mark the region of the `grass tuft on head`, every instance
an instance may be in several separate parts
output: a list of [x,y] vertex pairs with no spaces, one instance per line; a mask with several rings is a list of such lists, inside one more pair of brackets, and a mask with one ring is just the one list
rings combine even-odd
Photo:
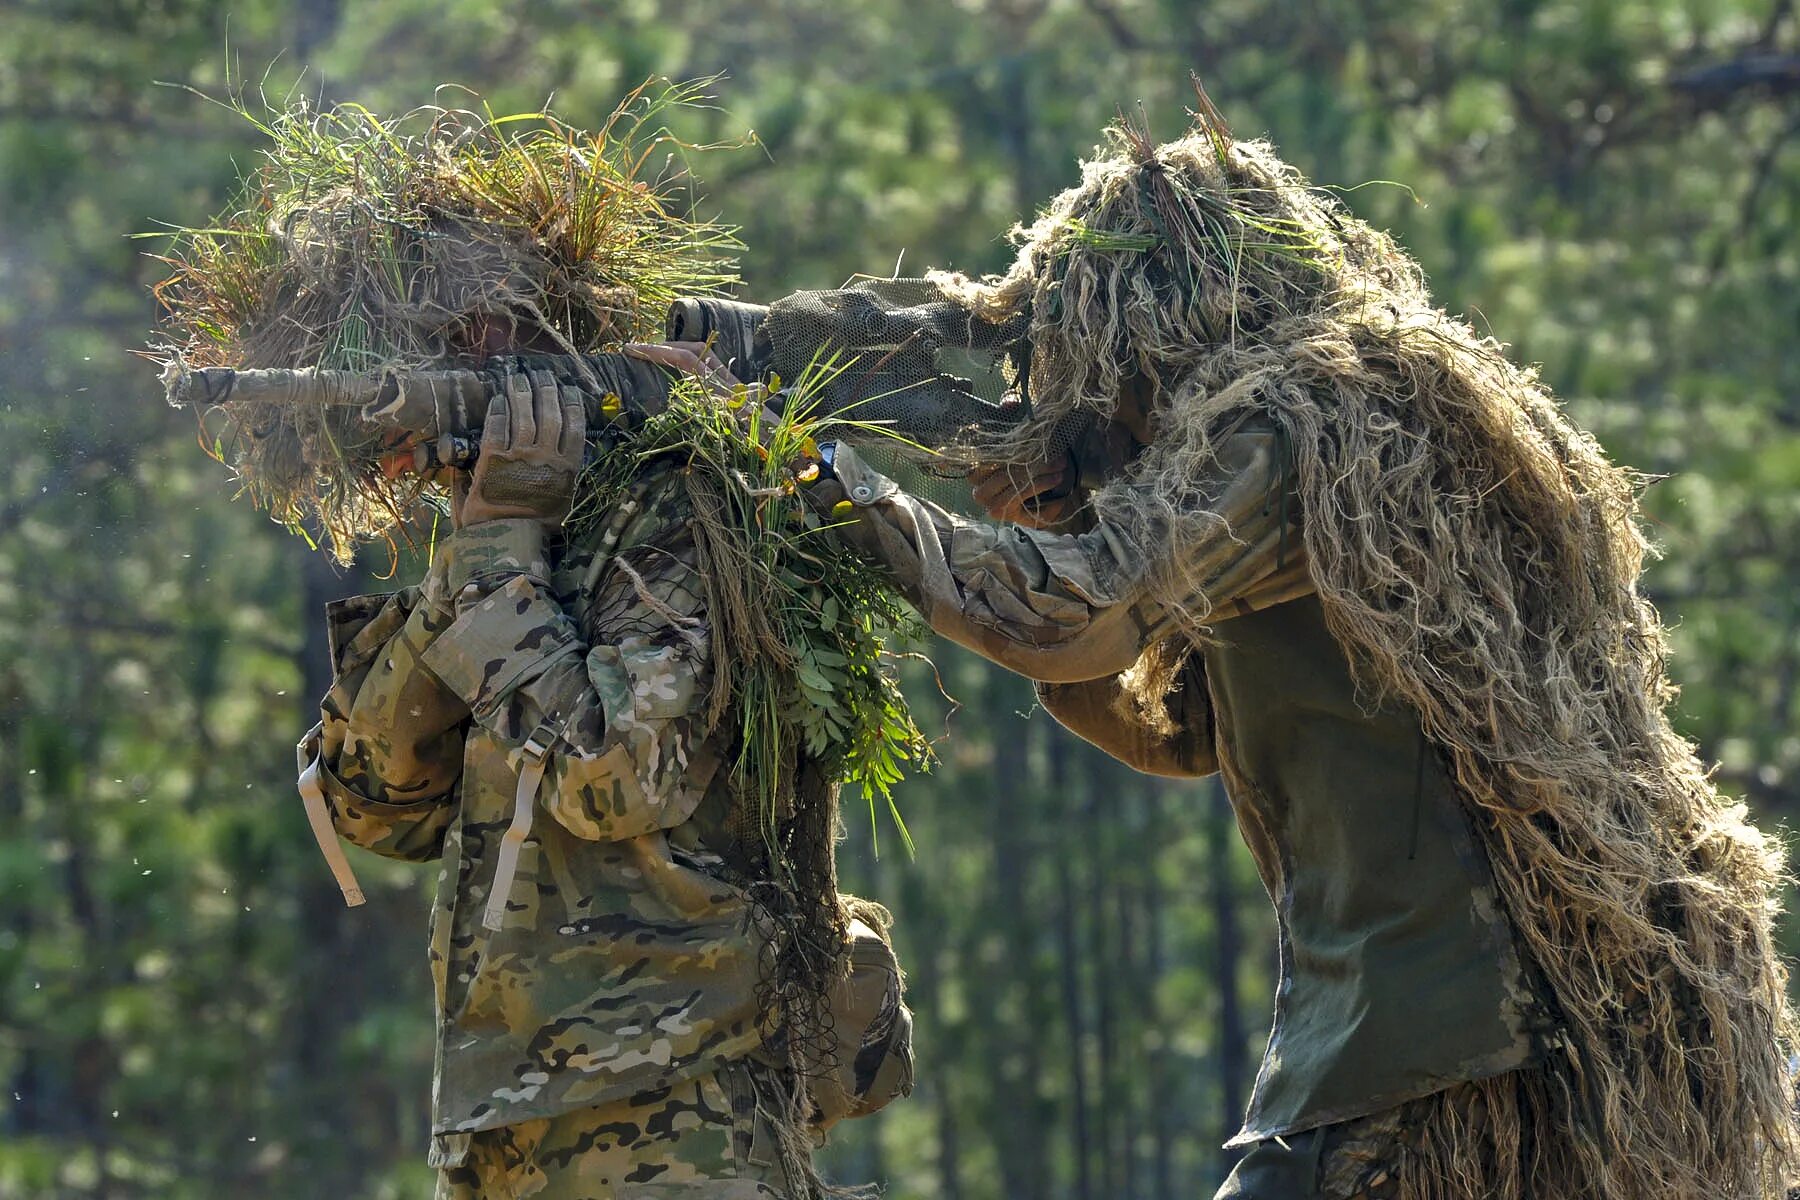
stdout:
[[[237,97],[226,104],[267,138],[261,155],[229,209],[205,226],[175,229],[163,260],[171,270],[154,289],[163,314],[161,356],[186,368],[317,368],[370,371],[471,363],[518,329],[573,355],[659,337],[667,307],[677,296],[712,295],[735,283],[736,231],[695,214],[686,153],[711,148],[681,141],[667,126],[674,111],[705,103],[704,84],[656,83],[634,89],[593,132],[571,126],[547,110],[507,115],[433,105],[388,119],[356,103],[316,110],[304,101],[257,108]],[[252,499],[289,528],[313,527],[341,559],[360,541],[386,535],[421,499],[417,479],[384,479],[376,467],[385,446],[350,410],[262,401],[207,418],[201,444],[234,467]]]

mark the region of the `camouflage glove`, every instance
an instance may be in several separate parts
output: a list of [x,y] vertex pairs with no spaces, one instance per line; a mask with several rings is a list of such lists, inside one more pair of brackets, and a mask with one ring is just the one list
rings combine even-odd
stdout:
[[568,516],[583,458],[586,421],[584,396],[578,387],[557,381],[550,372],[508,370],[502,379],[502,390],[490,403],[484,425],[479,458],[467,479],[467,491],[453,510],[459,528],[488,521],[507,519],[534,519],[555,526]]

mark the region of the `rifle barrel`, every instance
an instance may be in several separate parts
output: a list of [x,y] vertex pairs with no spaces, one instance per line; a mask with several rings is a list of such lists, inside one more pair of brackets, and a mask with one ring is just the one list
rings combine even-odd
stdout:
[[[162,375],[166,396],[177,407],[205,408],[263,403],[282,408],[344,408],[356,410],[356,419],[380,430],[400,430],[426,439],[480,433],[496,383],[489,370],[459,369],[410,370],[391,367],[369,372],[322,369],[239,369],[220,367],[188,369],[172,362]],[[580,385],[587,394],[590,422],[603,422],[602,403],[608,394],[620,396],[629,407],[653,410],[668,393],[669,375],[656,365],[618,354],[598,354],[577,359],[569,356],[530,356],[515,360],[520,368],[549,369],[563,382]]]

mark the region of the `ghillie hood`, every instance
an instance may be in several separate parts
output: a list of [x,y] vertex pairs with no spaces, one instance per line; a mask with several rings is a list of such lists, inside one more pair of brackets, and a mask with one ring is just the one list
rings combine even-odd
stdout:
[[[1402,1177],[1402,1196],[1761,1197],[1781,1194],[1797,1150],[1787,1058],[1795,1031],[1770,930],[1782,868],[1778,847],[1712,786],[1691,745],[1671,729],[1664,629],[1638,586],[1647,546],[1638,524],[1637,480],[1572,423],[1535,375],[1432,303],[1417,266],[1389,239],[1310,186],[1265,143],[1234,141],[1216,118],[1202,117],[1195,133],[1165,146],[1122,126],[1103,155],[1027,229],[1015,265],[1001,278],[934,277],[944,293],[996,323],[1030,315],[1030,421],[993,452],[1004,460],[1029,461],[1071,413],[1107,414],[1132,375],[1156,384],[1155,443],[1095,504],[1153,561],[1181,563],[1183,541],[1205,536],[1199,491],[1227,430],[1247,414],[1264,414],[1285,434],[1311,571],[1330,627],[1371,696],[1403,697],[1445,755],[1495,870],[1506,908],[1566,1027],[1566,1044],[1536,1066],[1442,1096]],[[1172,604],[1193,594],[1178,565],[1154,582]],[[1208,614],[1188,609],[1199,637]]]
[[[267,113],[230,105],[267,140],[233,205],[200,228],[178,229],[164,260],[171,273],[155,287],[167,338],[157,356],[183,367],[374,370],[473,365],[523,330],[558,353],[581,354],[659,337],[672,299],[713,293],[735,281],[734,232],[692,214],[693,193],[679,156],[689,149],[661,124],[675,111],[705,99],[702,84],[647,84],[629,93],[596,131],[577,129],[547,111],[503,116],[431,106],[388,118],[351,103],[316,111],[301,101]],[[389,477],[380,471],[384,431],[310,395],[267,399],[207,411],[201,444],[233,466],[253,500],[290,529],[313,529],[344,563],[360,542],[386,537],[415,511],[421,487],[416,476]]]

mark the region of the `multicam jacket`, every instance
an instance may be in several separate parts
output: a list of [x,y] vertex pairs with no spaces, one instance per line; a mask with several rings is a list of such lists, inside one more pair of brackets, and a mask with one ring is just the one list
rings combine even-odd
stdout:
[[1120,677],[1150,644],[1185,631],[1151,596],[1151,582],[1166,565],[1133,553],[1101,514],[1084,533],[1063,533],[969,522],[907,494],[840,445],[833,470],[859,515],[845,535],[884,565],[938,632],[1036,681],[1045,707],[1071,730],[1140,770],[1179,777],[1222,773],[1242,832],[1277,911],[1281,961],[1274,1024],[1238,1144],[1361,1117],[1460,1082],[1495,1075],[1527,1064],[1550,1033],[1452,780],[1413,711],[1362,694],[1322,617],[1289,505],[1281,503],[1281,454],[1272,426],[1244,425],[1223,445],[1209,496],[1215,534],[1184,565],[1208,624],[1167,700],[1175,728],[1150,724],[1127,697]]
[[[414,861],[443,858],[429,944],[438,1020],[433,1124],[438,1166],[457,1163],[467,1133],[604,1103],[710,1071],[760,1046],[756,998],[760,946],[742,894],[719,877],[731,812],[722,747],[705,735],[698,715],[710,680],[708,630],[680,478],[664,469],[644,477],[593,543],[557,547],[537,521],[494,521],[459,530],[445,539],[421,587],[339,602],[328,611],[335,679],[323,703],[315,772],[337,833],[378,854]],[[513,824],[521,773],[540,771],[535,820],[519,847],[516,876],[485,923],[504,835]]]

